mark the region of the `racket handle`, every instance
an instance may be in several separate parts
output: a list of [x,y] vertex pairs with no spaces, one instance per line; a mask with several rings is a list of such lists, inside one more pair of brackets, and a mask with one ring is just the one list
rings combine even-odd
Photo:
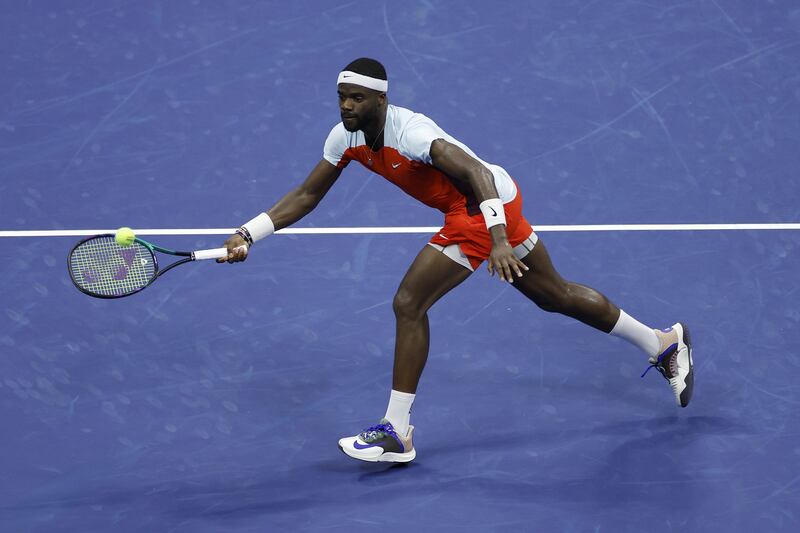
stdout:
[[226,257],[228,254],[227,248],[221,248],[209,249],[203,250],[199,250],[192,252],[192,256],[193,260],[201,260],[216,259]]

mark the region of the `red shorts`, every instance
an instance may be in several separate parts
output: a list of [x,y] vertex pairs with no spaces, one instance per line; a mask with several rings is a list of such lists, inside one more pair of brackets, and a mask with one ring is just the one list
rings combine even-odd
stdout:
[[[461,250],[467,257],[471,266],[475,269],[485,260],[489,257],[492,247],[492,239],[482,214],[478,214],[470,216],[467,212],[466,206],[463,205],[445,215],[445,224],[438,234],[431,238],[430,243],[445,247],[455,244],[460,245]],[[512,248],[524,242],[533,232],[531,225],[522,214],[522,199],[521,192],[518,188],[515,199],[504,205],[504,209],[507,223],[506,228],[507,237]]]

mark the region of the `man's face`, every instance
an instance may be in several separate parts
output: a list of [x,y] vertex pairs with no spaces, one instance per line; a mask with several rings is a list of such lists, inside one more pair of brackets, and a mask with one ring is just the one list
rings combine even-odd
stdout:
[[380,107],[385,98],[385,94],[371,89],[351,84],[342,83],[338,85],[338,93],[340,113],[344,127],[351,132],[363,130],[376,122],[379,118]]

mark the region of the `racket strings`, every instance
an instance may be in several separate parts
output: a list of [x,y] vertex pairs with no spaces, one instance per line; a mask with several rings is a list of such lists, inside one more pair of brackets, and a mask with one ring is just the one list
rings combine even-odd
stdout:
[[76,247],[70,254],[70,268],[73,279],[80,288],[91,293],[102,296],[120,296],[138,291],[148,285],[154,276],[156,265],[152,252],[142,244],[135,242],[126,248],[117,244],[113,236],[100,236],[85,241]]

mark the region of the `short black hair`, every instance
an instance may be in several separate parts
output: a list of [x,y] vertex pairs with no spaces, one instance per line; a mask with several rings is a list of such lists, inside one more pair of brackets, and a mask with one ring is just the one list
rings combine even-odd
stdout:
[[377,60],[370,58],[362,57],[350,62],[343,70],[354,72],[360,74],[374,78],[384,80],[388,79],[384,66]]

